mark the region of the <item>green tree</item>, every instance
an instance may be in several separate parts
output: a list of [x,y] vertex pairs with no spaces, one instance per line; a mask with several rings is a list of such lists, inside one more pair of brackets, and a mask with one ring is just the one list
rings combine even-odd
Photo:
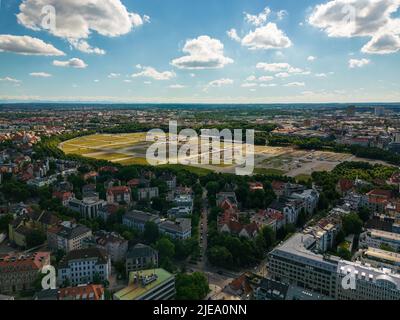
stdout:
[[175,253],[175,246],[173,242],[172,242],[167,238],[160,238],[162,239],[158,240],[155,246],[159,253],[160,259],[164,259],[167,258],[171,259],[174,257]]
[[147,223],[146,221],[144,232],[144,239],[149,243],[154,243],[158,240],[159,236],[159,230],[158,226],[154,222],[148,221]]
[[43,244],[44,243],[46,239],[46,235],[42,232],[38,230],[32,230],[26,237],[26,241],[27,247],[28,249],[36,247]]
[[208,257],[211,263],[211,264],[227,268],[231,268],[232,267],[233,259],[232,255],[229,250],[225,247],[221,246],[215,246],[211,248],[210,248],[208,252]]
[[371,211],[366,207],[363,207],[359,209],[358,214],[358,215],[360,218],[364,223],[368,221],[369,220],[371,215]]
[[347,235],[352,234],[353,234],[357,235],[361,233],[363,224],[362,220],[361,220],[357,214],[353,213],[350,214],[345,216],[344,216],[342,220],[344,233]]
[[209,292],[209,286],[208,281],[206,277],[203,273],[196,272],[190,275],[181,273],[177,275],[176,280],[176,300],[202,300],[206,297]]
[[301,228],[304,227],[304,226],[307,221],[307,216],[306,212],[304,208],[302,208],[298,216],[297,222],[296,223],[297,227]]

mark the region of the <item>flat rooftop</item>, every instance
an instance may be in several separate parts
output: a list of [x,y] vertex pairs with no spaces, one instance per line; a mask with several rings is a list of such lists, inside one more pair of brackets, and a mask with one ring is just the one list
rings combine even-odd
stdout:
[[375,248],[370,247],[366,250],[364,254],[369,258],[373,258],[383,260],[394,263],[395,264],[399,264],[400,266],[400,254]]
[[369,231],[371,233],[371,237],[376,238],[381,238],[396,241],[400,242],[400,234],[373,229],[368,229],[368,233]]
[[[136,272],[131,272],[129,275],[129,285],[125,288],[121,290],[113,295],[119,300],[135,300],[139,298],[148,292],[157,287],[165,282],[174,278],[174,276],[165,270],[160,268],[158,269],[152,269],[144,270]],[[150,277],[155,274],[157,277],[156,281],[151,282],[147,285],[142,285],[142,283],[135,283],[134,280],[135,276],[137,275],[145,277]]]
[[296,257],[296,260],[301,261],[308,264],[310,263],[315,266],[323,268],[327,268],[332,271],[337,269],[338,257],[330,256],[326,256],[310,251],[315,244],[316,240],[314,236],[310,234],[296,233],[290,238],[275,248],[271,253],[284,257]]

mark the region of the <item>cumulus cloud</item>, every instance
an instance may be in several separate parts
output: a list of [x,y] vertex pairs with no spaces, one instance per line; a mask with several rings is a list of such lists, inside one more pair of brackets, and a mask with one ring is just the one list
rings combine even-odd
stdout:
[[0,78],[0,82],[7,82],[14,83],[18,84],[22,82],[22,81],[9,77],[3,77],[5,78]]
[[287,48],[293,45],[291,41],[282,30],[279,29],[275,23],[269,23],[266,25],[258,28],[253,31],[250,31],[242,40],[242,45],[248,47],[252,50],[259,49],[278,49]]
[[208,36],[204,35],[195,39],[187,40],[182,50],[182,51],[188,55],[172,60],[171,65],[172,65],[180,69],[188,69],[192,70],[197,69],[215,69],[222,68],[226,65],[234,62],[232,59],[224,56],[224,46],[220,40],[211,38]]
[[307,58],[307,62],[308,61],[312,62],[316,60],[316,57],[314,56],[308,56]]
[[118,73],[110,73],[107,77],[110,79],[115,79],[120,77],[122,75]]
[[221,78],[223,79],[214,80],[208,83],[208,86],[211,87],[220,87],[233,84],[234,82],[234,80],[227,78]]
[[141,70],[140,72],[130,75],[134,78],[141,77],[150,78],[156,80],[162,81],[169,80],[175,77],[176,75],[175,73],[170,71],[160,72],[156,70],[156,69],[152,67],[146,66],[137,65],[136,67]]
[[187,87],[185,85],[177,84],[173,84],[175,85],[170,85],[169,88],[172,89],[182,89]]
[[369,64],[370,62],[370,60],[364,58],[362,59],[350,59],[348,62],[349,68],[360,68],[365,66]]
[[[68,40],[72,46],[79,50],[87,53],[104,54],[104,50],[92,47],[84,40],[89,38],[93,31],[103,36],[110,37],[115,37],[127,34],[134,28],[142,25],[151,19],[147,16],[142,17],[138,14],[133,12],[129,12],[120,0],[104,0],[100,1],[86,0],[65,0],[61,1],[57,0],[24,0],[19,7],[20,12],[17,15],[17,19],[20,24],[28,28],[36,31],[45,30],[55,36]],[[55,8],[56,16],[56,26],[53,28],[44,27],[42,22],[45,17],[42,11],[45,6],[51,6]]]
[[327,33],[328,37],[371,37],[370,41],[362,47],[362,52],[373,54],[387,54],[396,52],[400,50],[400,19],[391,17],[400,7],[400,0],[333,0],[326,3],[318,5],[314,8],[308,20],[311,25],[320,29]]
[[290,82],[292,83],[288,83],[283,86],[287,87],[304,87],[305,85],[305,83],[303,82]]
[[275,78],[272,76],[260,76],[258,80],[262,82],[266,82],[271,81]]
[[29,74],[30,76],[35,77],[45,78],[52,77],[52,75],[48,73],[44,72],[33,72]]
[[18,36],[10,35],[4,34],[6,35],[0,35],[0,52],[9,52],[18,54],[23,55],[31,55],[54,56],[62,56],[66,54],[56,48],[52,45],[45,42],[39,39],[28,36]]
[[241,39],[238,34],[236,29],[233,28],[227,31],[227,35],[233,40],[239,42],[241,42]]
[[245,16],[245,21],[255,26],[260,26],[266,23],[267,20],[271,12],[271,9],[267,7],[262,11],[262,12],[256,15],[253,15],[245,12],[244,14]]
[[[251,50],[264,49],[263,50],[288,48],[292,45],[291,41],[283,31],[273,22],[268,22],[268,18],[272,11],[267,7],[260,13],[255,15],[244,12],[244,18],[245,22],[250,24],[256,28],[242,38],[238,36],[236,29],[230,29],[227,33],[230,38],[240,43]],[[276,15],[277,20],[282,20],[287,13],[285,10],[280,10]]]
[[275,74],[275,77],[280,78],[286,78],[292,76],[287,72],[283,72]]
[[53,61],[53,65],[59,67],[70,67],[80,69],[86,68],[87,66],[87,64],[82,60],[78,58],[73,58],[66,61],[62,61],[56,60]]
[[261,62],[256,65],[256,69],[261,69],[267,72],[271,72],[276,73],[284,72],[296,74],[304,72],[302,69],[291,66],[289,63],[265,63]]

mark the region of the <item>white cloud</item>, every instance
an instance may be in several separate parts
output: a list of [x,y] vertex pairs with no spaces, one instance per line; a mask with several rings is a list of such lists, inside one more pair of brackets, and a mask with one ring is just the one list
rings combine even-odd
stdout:
[[122,74],[116,73],[111,73],[107,76],[110,80],[111,79],[119,78],[121,75]]
[[[65,0],[61,1],[57,0],[24,0],[19,7],[20,11],[17,15],[17,19],[20,24],[30,29],[37,31],[43,30],[47,31],[53,35],[68,40],[75,49],[88,53],[105,54],[104,50],[92,47],[86,42],[81,39],[88,39],[93,31],[103,36],[110,37],[115,37],[127,34],[134,28],[142,25],[150,20],[148,16],[141,16],[136,13],[128,12],[127,8],[122,4],[120,0],[104,0],[100,1],[86,0]],[[49,5],[55,7],[56,17],[56,28],[48,28],[44,27],[42,22],[45,16],[42,12],[43,8]]]
[[283,20],[284,18],[284,17],[288,15],[288,12],[285,10],[281,10],[276,13],[278,20]]
[[208,83],[207,87],[220,87],[233,84],[234,82],[234,80],[227,78],[221,78],[223,79],[214,80]]
[[54,60],[53,63],[54,66],[61,67],[70,67],[75,68],[82,69],[87,67],[87,64],[82,60],[78,58],[72,58],[72,59],[65,61]]
[[44,72],[33,72],[29,74],[30,76],[34,77],[38,77],[45,78],[52,77],[52,75],[48,73]]
[[370,41],[362,48],[362,52],[372,54],[387,54],[396,52],[400,50],[400,19],[391,17],[400,7],[400,0],[332,0],[324,4],[318,5],[314,8],[308,20],[311,25],[320,29],[327,33],[329,37],[371,37]]
[[15,83],[17,84],[22,82],[22,81],[9,77],[3,77],[5,78],[0,78],[0,82],[8,82]]
[[238,42],[241,42],[241,39],[238,34],[236,29],[233,28],[227,31],[227,35],[232,39]]
[[92,54],[103,55],[107,52],[104,50],[99,48],[93,47],[85,40],[79,39],[81,40],[71,39],[69,41],[72,46],[78,50],[82,52]]
[[258,86],[258,84],[256,83],[243,83],[241,86],[241,87],[246,88],[253,88]]
[[181,89],[186,88],[186,86],[179,84],[173,84],[175,85],[170,85],[169,88],[172,89]]
[[45,42],[39,39],[28,36],[18,36],[10,35],[4,34],[6,35],[0,35],[0,52],[10,52],[22,55],[32,55],[55,56],[62,56],[66,54],[59,50],[52,45]]
[[280,78],[287,78],[291,76],[289,73],[285,72],[283,72],[275,74],[275,77]]
[[364,66],[369,64],[370,62],[370,60],[364,58],[359,60],[357,59],[350,59],[348,62],[349,68],[359,68],[364,67]]
[[131,83],[133,81],[129,79],[124,79],[123,82],[127,83]]
[[272,76],[260,76],[258,80],[262,82],[266,82],[271,81],[275,78]]
[[245,20],[246,22],[258,27],[266,23],[267,20],[271,12],[271,9],[267,7],[262,11],[262,12],[257,15],[253,15],[245,12],[244,14],[245,16]]
[[327,74],[325,73],[317,73],[316,72],[315,77],[322,78],[326,78],[327,76]]
[[303,82],[293,82],[286,84],[283,86],[288,87],[304,87],[305,85],[305,83]]
[[257,80],[256,76],[252,75],[250,76],[245,80],[251,82],[253,81],[256,81]]
[[261,62],[256,65],[256,69],[261,69],[267,72],[282,72],[293,73],[295,73],[293,74],[305,72],[302,69],[291,66],[289,63],[265,63]]
[[361,51],[365,53],[372,54],[389,54],[394,53],[400,50],[400,36],[398,35],[387,33],[382,33],[384,34],[379,34],[375,36],[365,45],[363,47]]
[[170,63],[174,66],[180,69],[188,69],[192,70],[197,69],[213,69],[222,68],[226,65],[234,62],[232,59],[224,56],[224,46],[221,41],[217,39],[213,39],[208,36],[203,35],[195,39],[188,40],[183,48],[183,52],[188,54],[188,55],[175,59]]
[[314,56],[308,56],[307,61],[308,61],[312,62],[316,60],[316,57]]
[[253,31],[250,31],[241,41],[242,45],[248,47],[252,50],[261,49],[278,49],[287,48],[293,45],[291,41],[282,30],[279,29],[275,23],[268,23],[267,25],[257,28]]
[[263,83],[259,85],[261,86],[259,87],[276,87],[277,85],[278,84],[270,83],[272,84],[267,84]]
[[170,71],[160,72],[155,69],[155,68],[147,66],[142,66],[138,65],[137,68],[143,71],[138,72],[131,75],[133,78],[141,77],[150,78],[156,80],[162,81],[169,80],[177,76],[176,75],[175,73]]

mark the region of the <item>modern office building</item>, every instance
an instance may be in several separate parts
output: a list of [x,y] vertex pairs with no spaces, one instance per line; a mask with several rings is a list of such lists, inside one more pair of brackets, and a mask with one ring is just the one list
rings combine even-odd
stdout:
[[274,249],[269,255],[269,274],[276,280],[321,294],[330,297],[334,298],[336,294],[336,277],[338,258],[326,255],[318,254],[312,251],[316,245],[316,240],[314,236],[307,234],[302,234],[298,233]]
[[396,300],[400,299],[400,275],[395,273],[390,268],[381,268],[373,267],[369,264],[359,261],[355,262],[345,261],[333,256],[318,254],[315,249],[316,241],[315,237],[309,234],[306,235],[297,233],[272,251],[269,256],[269,274],[274,280],[282,282],[289,285],[298,287],[331,298],[341,300]]
[[175,287],[175,276],[163,269],[151,269],[135,272],[131,272],[129,276],[129,286],[123,289],[114,294],[114,300],[169,300],[173,298],[176,292]]

